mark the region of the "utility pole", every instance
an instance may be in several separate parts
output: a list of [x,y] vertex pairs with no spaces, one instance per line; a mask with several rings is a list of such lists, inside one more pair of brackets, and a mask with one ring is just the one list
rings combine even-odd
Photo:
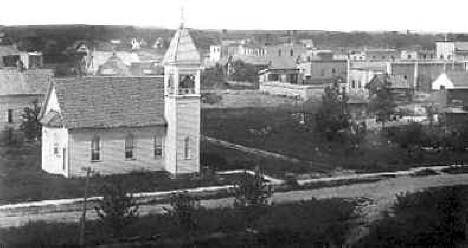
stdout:
[[80,221],[79,245],[82,247],[85,245],[85,226],[86,218],[87,198],[89,181],[89,177],[95,172],[90,168],[92,167],[83,167],[82,170],[86,172],[86,176],[84,194],[84,198],[82,208],[82,215]]

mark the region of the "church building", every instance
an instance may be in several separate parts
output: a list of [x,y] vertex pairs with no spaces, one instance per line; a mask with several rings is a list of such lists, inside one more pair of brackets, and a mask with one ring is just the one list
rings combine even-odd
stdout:
[[167,171],[173,174],[198,173],[200,169],[199,155],[200,151],[200,56],[187,29],[181,26],[176,32],[164,57],[164,75],[139,77],[119,76],[107,77],[103,76],[57,79],[50,84],[40,116],[42,126],[42,169],[47,172],[72,177],[85,176],[83,168],[89,167],[101,175],[125,173],[136,171]]

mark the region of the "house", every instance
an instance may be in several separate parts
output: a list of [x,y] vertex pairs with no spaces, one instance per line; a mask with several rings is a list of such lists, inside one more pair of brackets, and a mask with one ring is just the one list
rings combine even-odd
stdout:
[[367,68],[350,68],[349,71],[348,87],[347,92],[351,95],[357,96],[361,96],[363,98],[367,98],[369,94],[368,90],[365,86],[373,79],[375,75],[379,75],[385,73],[382,71],[377,69]]
[[468,72],[450,72],[448,73],[443,73],[433,82],[432,86],[433,92],[431,97],[435,106],[437,106],[446,126],[450,129],[455,130],[461,128],[465,128],[464,126],[468,121]]
[[456,61],[468,61],[468,42],[466,41],[454,41],[445,40],[441,41],[436,41],[436,54],[437,58],[441,60]]
[[22,122],[22,113],[24,112],[24,108],[32,106],[34,101],[42,102],[43,98],[47,91],[48,82],[53,78],[53,70],[47,69],[35,69],[19,71],[15,68],[2,68],[0,71],[0,131],[10,128],[14,129],[18,129]]
[[441,73],[437,79],[432,82],[432,90],[454,89],[461,89],[468,88],[468,72],[448,72],[446,73]]
[[361,50],[353,50],[349,52],[349,56],[350,60],[357,61],[394,61],[399,58],[400,58],[400,53],[398,50],[394,49],[365,49]]
[[413,93],[412,88],[408,80],[403,77],[399,75],[379,74],[381,75],[375,75],[367,85],[366,87],[369,91],[371,95],[372,94],[380,89],[384,88],[388,88],[390,92],[393,96],[395,100],[400,101],[407,101],[411,100],[411,97]]
[[187,29],[181,27],[175,34],[164,57],[164,76],[128,77],[82,77],[56,80],[50,85],[40,117],[43,125],[42,134],[42,169],[47,172],[72,177],[84,176],[83,167],[89,167],[101,174],[127,173],[133,171],[167,171],[173,174],[198,173],[200,169],[199,157],[200,143],[200,56]]
[[334,81],[338,77],[345,79],[347,79],[348,73],[348,60],[343,60],[327,59],[319,58],[319,59],[308,61],[310,62],[302,62],[298,64],[304,84],[328,84]]

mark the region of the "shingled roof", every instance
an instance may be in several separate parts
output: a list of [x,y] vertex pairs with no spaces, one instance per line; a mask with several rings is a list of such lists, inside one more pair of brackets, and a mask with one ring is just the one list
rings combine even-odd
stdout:
[[0,70],[0,96],[5,95],[45,95],[47,91],[48,81],[53,75],[53,71],[49,69],[41,69],[27,70],[20,72],[15,68],[5,68]]
[[177,30],[177,31],[171,41],[168,49],[165,54],[164,59],[164,64],[172,64],[176,63],[183,64],[201,64],[201,58],[199,53],[195,46],[193,41],[189,34],[188,30],[182,27]]
[[468,88],[468,73],[466,72],[447,72],[446,74],[447,76],[453,84],[454,88]]
[[56,80],[54,86],[59,104],[63,122],[63,126],[70,129],[77,128],[102,128],[125,127],[139,127],[148,126],[165,125],[166,123],[164,116],[164,102],[163,77],[159,76],[153,77],[87,77]]

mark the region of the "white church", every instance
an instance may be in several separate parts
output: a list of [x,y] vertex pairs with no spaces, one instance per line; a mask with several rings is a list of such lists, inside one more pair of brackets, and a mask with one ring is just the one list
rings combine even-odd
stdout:
[[42,125],[42,169],[48,173],[59,174],[69,177],[85,176],[84,168],[89,167],[102,175],[124,173],[135,171],[167,171],[173,174],[196,173],[200,171],[200,79],[201,67],[200,56],[188,31],[182,25],[176,32],[164,57],[164,76],[140,77],[80,77],[68,79],[58,79],[50,84],[40,117]]

